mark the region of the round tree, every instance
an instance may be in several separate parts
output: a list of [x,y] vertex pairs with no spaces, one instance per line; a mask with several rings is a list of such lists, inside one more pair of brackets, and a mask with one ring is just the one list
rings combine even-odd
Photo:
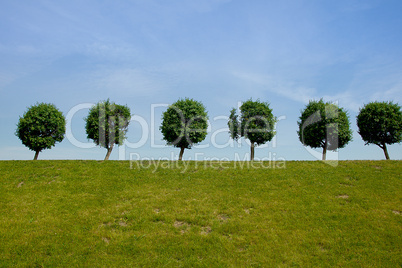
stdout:
[[274,130],[276,119],[272,112],[268,103],[261,102],[258,100],[253,102],[251,99],[241,104],[240,109],[240,121],[234,108],[231,111],[228,124],[231,137],[236,140],[242,137],[249,139],[251,146],[251,150],[250,161],[254,160],[254,147],[260,145],[272,140],[276,133]]
[[188,98],[177,100],[174,104],[169,106],[167,110],[163,113],[162,120],[162,124],[160,127],[164,139],[168,145],[172,145],[175,147],[180,148],[179,160],[181,160],[185,149],[190,149],[193,145],[201,142],[207,137],[208,117],[206,109],[202,103]]
[[326,160],[326,156],[327,150],[335,151],[339,148],[344,148],[352,139],[352,132],[347,112],[333,103],[325,102],[321,99],[320,101],[311,100],[302,112],[298,122],[299,129],[298,132],[299,139],[303,145],[313,148],[323,148],[322,160]]
[[390,159],[386,144],[400,143],[402,140],[402,116],[401,107],[397,104],[390,102],[372,102],[365,105],[360,111],[357,117],[358,132],[361,136],[366,145],[370,144],[374,144],[383,149],[386,159]]
[[104,160],[108,160],[115,144],[122,145],[126,139],[126,135],[131,118],[130,109],[126,106],[111,103],[108,98],[108,100],[100,102],[95,105],[89,110],[89,115],[85,118],[86,124],[86,128],[87,138],[93,140],[95,144],[108,149]]
[[16,135],[26,147],[35,152],[34,160],[37,160],[40,152],[45,149],[49,149],[54,146],[57,142],[61,142],[64,138],[66,127],[65,128],[66,123],[65,118],[62,113],[57,109],[55,105],[46,103],[39,103],[30,107],[19,120],[17,126]]

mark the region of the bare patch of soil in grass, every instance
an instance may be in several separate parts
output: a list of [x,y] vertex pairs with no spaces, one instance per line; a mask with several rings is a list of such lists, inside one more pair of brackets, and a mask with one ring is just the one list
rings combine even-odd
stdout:
[[340,184],[340,185],[348,187],[352,187],[355,186],[350,183],[346,182],[342,182],[338,184]]
[[318,248],[319,246],[320,251],[325,252],[327,251],[327,247],[322,243],[320,243],[322,242],[318,243]]
[[188,223],[181,221],[175,221],[174,226],[175,228],[180,229],[181,229],[180,232],[182,234],[186,233],[190,227]]
[[179,221],[175,221],[174,226],[174,227],[179,228],[185,224],[185,222]]
[[128,224],[127,223],[123,221],[120,221],[118,222],[119,226],[124,227],[128,226]]
[[248,209],[244,209],[244,211],[246,214],[250,214],[252,210],[252,208],[246,208]]
[[395,210],[392,211],[392,212],[397,215],[401,215],[401,211]]
[[109,226],[109,227],[113,224],[110,222],[103,222],[100,226],[102,227]]
[[227,222],[229,218],[229,216],[225,214],[219,214],[218,217],[219,220],[223,222]]
[[201,235],[207,235],[212,232],[212,230],[210,226],[205,226],[207,227],[202,227],[201,231]]

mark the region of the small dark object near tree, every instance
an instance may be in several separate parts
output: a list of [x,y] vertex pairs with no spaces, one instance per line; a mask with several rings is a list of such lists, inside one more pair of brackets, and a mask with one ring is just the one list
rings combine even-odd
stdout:
[[168,145],[172,145],[175,147],[180,148],[179,160],[182,160],[183,154],[185,149],[190,149],[193,145],[201,142],[207,137],[208,117],[206,109],[202,103],[188,98],[184,99],[180,99],[173,104],[169,106],[162,116],[162,124],[160,127],[164,139]]
[[254,161],[254,147],[260,145],[272,140],[275,134],[274,128],[276,120],[268,103],[260,102],[259,100],[253,101],[250,99],[243,103],[240,107],[240,119],[239,121],[235,108],[232,108],[228,123],[230,135],[232,139],[237,140],[242,137],[250,140],[251,144],[251,151],[250,160]]
[[402,115],[401,108],[399,105],[392,102],[372,102],[365,105],[361,108],[357,118],[357,125],[359,129],[358,131],[366,145],[370,144],[374,144],[383,149],[386,160],[390,159],[386,144],[400,143],[402,140]]
[[65,128],[66,123],[65,118],[62,113],[57,109],[55,105],[46,103],[39,103],[35,105],[28,108],[28,109],[20,119],[17,125],[16,136],[21,140],[24,145],[35,152],[34,160],[37,160],[40,152],[45,149],[49,149],[54,146],[57,142],[61,142],[64,138],[66,127]]
[[298,132],[299,139],[303,145],[313,148],[323,148],[322,160],[326,160],[326,156],[327,150],[334,151],[340,148],[344,148],[352,139],[352,132],[347,112],[341,108],[334,104],[328,102],[324,103],[322,99],[318,101],[310,100],[305,109],[301,113],[298,123],[299,128]]
[[127,106],[119,105],[112,103],[108,100],[100,102],[91,108],[88,115],[85,119],[86,123],[86,128],[87,138],[93,140],[97,146],[98,145],[107,149],[107,152],[104,160],[108,160],[115,144],[119,145],[123,144],[124,140],[126,139],[126,135],[131,118],[130,110]]

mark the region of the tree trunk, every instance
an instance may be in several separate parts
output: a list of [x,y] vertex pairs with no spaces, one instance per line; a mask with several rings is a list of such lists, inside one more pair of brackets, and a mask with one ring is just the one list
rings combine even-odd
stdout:
[[107,149],[107,153],[105,157],[104,161],[109,160],[109,158],[113,149],[114,145],[114,143],[112,143],[112,145]]
[[324,146],[323,145],[323,150],[322,159],[323,161],[326,160],[327,146],[327,139],[325,139]]
[[254,160],[254,156],[255,146],[253,142],[251,142],[251,148],[250,146],[251,150],[250,161],[253,161]]
[[390,159],[387,148],[385,143],[383,143],[382,148],[384,152],[386,160],[390,160]]
[[35,150],[35,155],[33,160],[37,160],[38,158],[38,156],[40,152],[38,149],[36,152]]
[[181,147],[179,157],[179,161],[181,161],[183,156],[185,147]]

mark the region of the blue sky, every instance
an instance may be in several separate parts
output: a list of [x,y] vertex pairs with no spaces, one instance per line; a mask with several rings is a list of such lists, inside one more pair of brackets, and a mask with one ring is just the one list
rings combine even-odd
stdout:
[[[251,98],[269,102],[275,116],[279,118],[276,139],[263,148],[256,148],[256,159],[315,160],[314,153],[303,147],[297,137],[297,121],[301,111],[311,98],[336,102],[348,111],[354,135],[352,143],[331,157],[341,159],[384,159],[383,151],[375,145],[365,146],[357,132],[356,117],[360,107],[371,101],[394,101],[402,105],[402,0],[285,1],[251,0],[139,0],[127,1],[117,0],[21,1],[2,0],[0,10],[0,138],[0,159],[33,159],[34,153],[26,148],[14,134],[19,117],[32,105],[38,102],[53,102],[66,116],[70,115],[71,135],[52,149],[43,151],[39,159],[103,159],[107,150],[92,145],[86,138],[84,118],[87,114],[89,105],[108,98],[117,103],[128,105],[135,116],[128,133],[128,145],[114,150],[111,159],[147,158],[176,158],[180,149],[165,146],[159,131],[160,119],[166,105],[185,97],[193,98],[204,103],[210,116],[210,133],[201,146],[185,151],[184,159],[245,159],[250,150],[245,141],[232,144],[226,131],[225,117],[240,102]],[[390,158],[402,159],[401,145],[397,144],[389,147]]]

